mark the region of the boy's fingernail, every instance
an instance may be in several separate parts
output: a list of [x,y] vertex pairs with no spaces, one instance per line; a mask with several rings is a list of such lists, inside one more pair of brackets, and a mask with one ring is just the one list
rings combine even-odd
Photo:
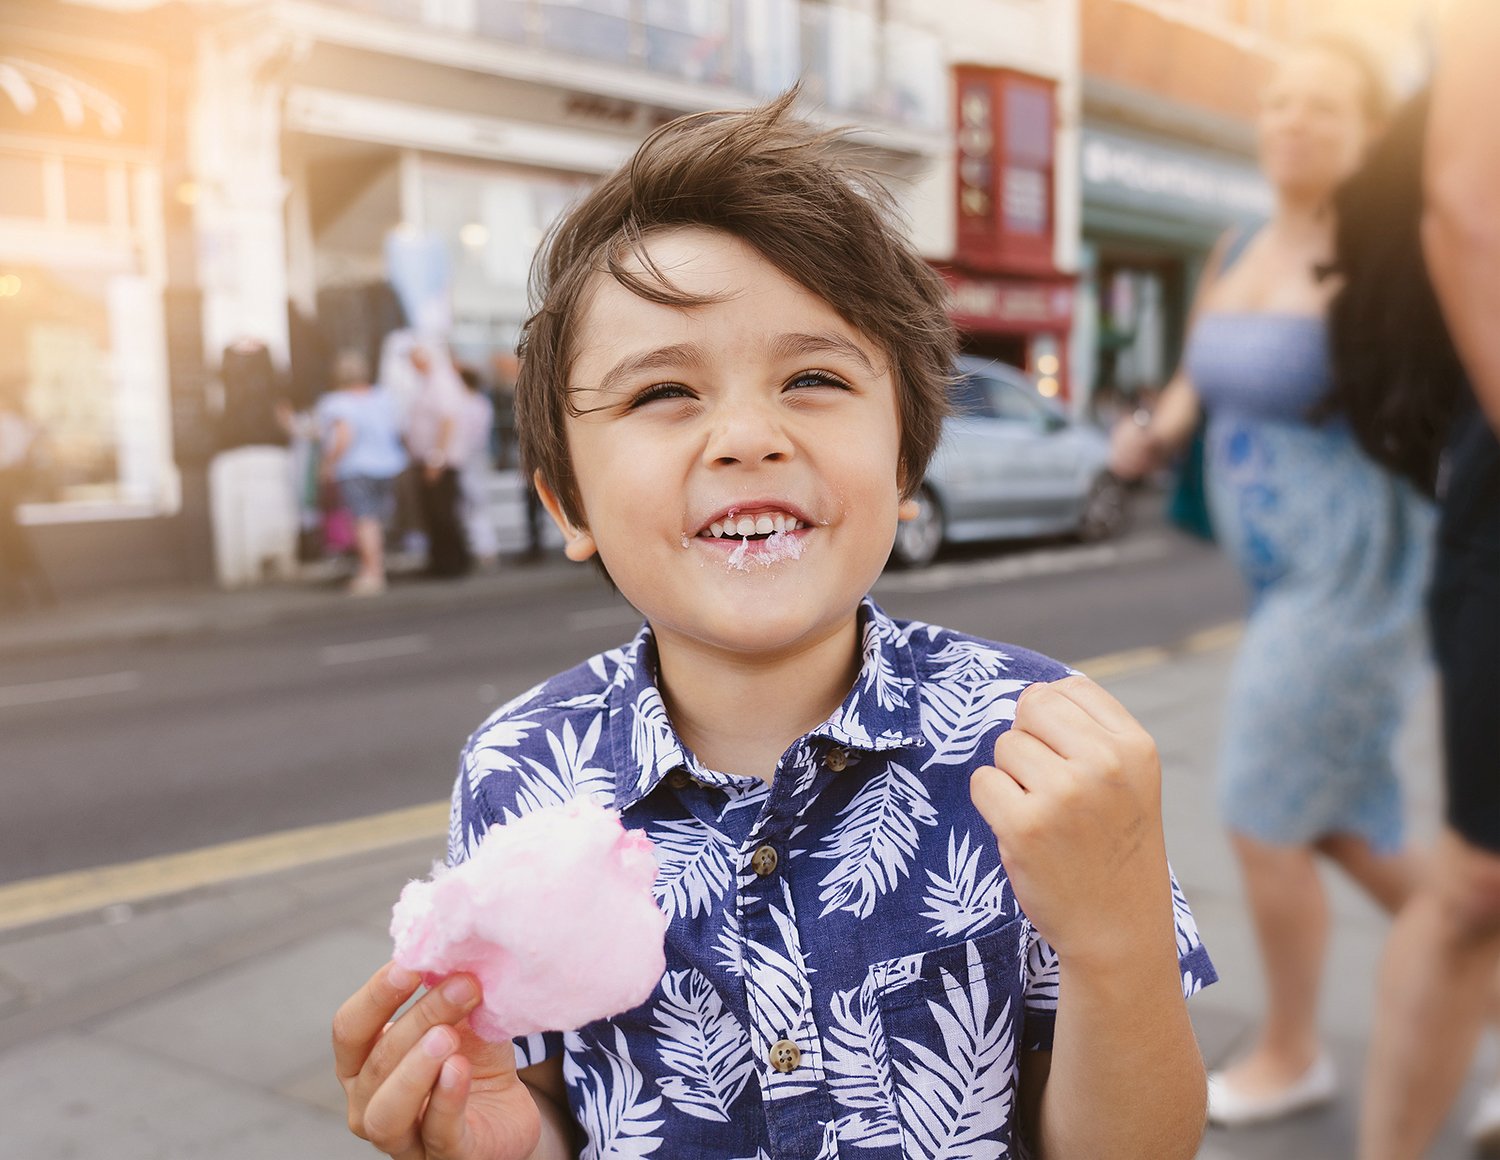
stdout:
[[393,989],[403,992],[413,990],[421,979],[418,973],[402,967],[392,965],[387,972],[387,982]]
[[452,1042],[446,1027],[433,1027],[425,1034],[421,1042],[423,1051],[431,1058],[438,1059],[446,1056],[452,1051]]
[[444,998],[455,1004],[463,1004],[472,1000],[476,996],[476,991],[473,981],[466,977],[460,976],[445,983],[441,988]]

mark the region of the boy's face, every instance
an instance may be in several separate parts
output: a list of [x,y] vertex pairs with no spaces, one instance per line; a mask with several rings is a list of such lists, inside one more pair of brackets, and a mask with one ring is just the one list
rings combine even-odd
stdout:
[[[663,646],[675,639],[737,654],[770,657],[796,651],[845,629],[889,556],[901,503],[898,470],[900,432],[895,382],[884,354],[815,295],[785,277],[750,247],[725,233],[683,228],[654,236],[647,244],[651,257],[675,288],[723,300],[685,310],[642,300],[606,274],[597,276],[581,318],[569,384],[582,415],[568,418],[567,435],[586,528],[570,528],[546,488],[542,497],[563,527],[570,557],[583,561],[597,551],[620,591],[649,619]],[[724,534],[749,525],[757,537],[746,541]]]

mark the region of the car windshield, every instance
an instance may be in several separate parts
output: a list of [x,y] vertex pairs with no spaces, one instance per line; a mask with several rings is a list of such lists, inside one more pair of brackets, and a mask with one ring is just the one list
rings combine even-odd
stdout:
[[998,376],[970,370],[959,375],[952,388],[952,398],[955,415],[964,418],[984,418],[1033,423],[1042,423],[1048,411],[1046,404],[1032,393]]

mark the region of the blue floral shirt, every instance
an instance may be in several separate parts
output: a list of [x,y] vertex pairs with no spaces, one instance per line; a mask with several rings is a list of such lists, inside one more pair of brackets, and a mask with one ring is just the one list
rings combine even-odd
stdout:
[[[650,631],[519,696],[494,714],[467,744],[455,790],[449,861],[462,862],[490,826],[585,793],[621,811],[624,824],[651,836],[660,865],[655,895],[669,919],[665,973],[648,1002],[625,1014],[564,1034],[544,1034],[515,1041],[521,1066],[561,1055],[571,1110],[588,1137],[583,1157],[815,1158],[990,1157],[1021,1155],[1016,1129],[1019,1051],[1050,1049],[1057,1001],[1058,960],[1016,905],[990,829],[969,799],[969,774],[988,761],[1025,685],[1067,676],[1067,668],[1042,656],[920,623],[892,621],[868,600],[861,607],[862,665],[855,687],[830,719],[785,750],[771,783],[707,770],[677,739],[655,680],[655,648]],[[1173,882],[1184,993],[1216,979],[1185,901]]]

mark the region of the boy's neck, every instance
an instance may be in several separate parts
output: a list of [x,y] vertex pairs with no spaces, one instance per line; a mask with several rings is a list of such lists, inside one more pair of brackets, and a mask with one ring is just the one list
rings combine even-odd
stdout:
[[745,657],[702,648],[697,642],[657,632],[660,689],[673,725],[686,746],[703,765],[718,772],[771,780],[781,756],[792,742],[826,720],[847,696],[858,675],[861,657],[856,616],[851,614],[847,622],[832,632],[776,657]]

